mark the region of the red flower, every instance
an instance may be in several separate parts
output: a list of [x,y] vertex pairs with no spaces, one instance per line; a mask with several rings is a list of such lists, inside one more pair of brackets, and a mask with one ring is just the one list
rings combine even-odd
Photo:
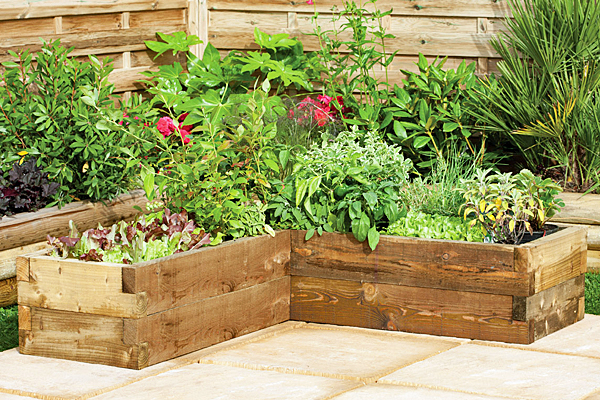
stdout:
[[163,136],[165,138],[171,135],[176,129],[176,127],[174,121],[169,117],[164,117],[160,118],[157,124],[157,128],[159,131]]

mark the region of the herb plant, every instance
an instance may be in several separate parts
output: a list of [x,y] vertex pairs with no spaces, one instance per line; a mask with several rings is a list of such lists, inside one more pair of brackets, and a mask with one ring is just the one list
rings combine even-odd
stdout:
[[18,309],[17,305],[1,308],[0,309],[0,352],[13,348],[18,347],[19,343],[18,324]]
[[35,158],[31,158],[27,161],[23,162],[15,162],[6,179],[0,176],[0,218],[6,215],[11,215],[23,212],[35,211],[44,207],[52,201],[52,197],[57,191],[59,184],[48,180],[48,174],[43,172],[40,168],[36,167]]
[[519,244],[526,232],[532,233],[536,230],[541,230],[544,224],[564,203],[555,197],[561,190],[560,186],[549,179],[542,180],[527,170],[522,170],[519,174],[513,175],[509,173],[499,174],[490,174],[491,170],[478,170],[474,179],[464,181],[462,189],[465,199],[464,219],[471,215],[475,218],[470,222],[474,226],[478,224],[492,242],[500,243]]
[[427,214],[420,212],[409,211],[406,216],[401,218],[390,225],[387,229],[387,233],[391,235],[414,237],[437,239],[456,240],[474,242],[482,242],[484,237],[481,230],[472,228],[469,223],[458,217],[453,217],[433,214]]
[[168,256],[180,252],[196,249],[211,243],[209,235],[196,225],[194,221],[188,219],[187,213],[173,214],[168,210],[140,217],[134,221],[129,223],[121,221],[109,228],[104,228],[100,226],[96,229],[90,229],[80,234],[71,220],[69,236],[57,238],[48,236],[48,241],[53,247],[52,254],[63,258],[72,257],[87,261],[99,261],[130,264]]
[[410,160],[405,160],[397,147],[387,144],[374,131],[363,134],[356,127],[352,131],[340,133],[335,139],[325,140],[322,146],[314,146],[306,154],[298,156],[292,175],[288,176],[280,186],[278,195],[272,200],[270,206],[272,223],[278,228],[307,229],[306,240],[316,233],[320,234],[324,231],[352,232],[356,239],[362,242],[367,239],[371,249],[375,249],[379,241],[379,231],[402,216],[402,208],[398,206],[398,193],[408,180],[408,174],[412,167]]

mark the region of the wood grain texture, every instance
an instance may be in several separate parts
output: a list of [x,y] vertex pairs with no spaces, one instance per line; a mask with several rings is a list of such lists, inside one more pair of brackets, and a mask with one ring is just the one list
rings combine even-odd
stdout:
[[148,342],[149,354],[148,366],[237,337],[289,320],[290,304],[290,277],[286,276],[281,278],[253,286],[242,290],[221,295],[172,309],[137,320],[125,320],[125,344]]
[[561,193],[559,197],[564,201],[565,205],[557,215],[553,216],[552,221],[557,222],[573,223],[593,225],[600,225],[600,195],[596,194],[589,194],[584,196],[578,193]]
[[19,329],[19,350],[21,354],[64,359],[136,369],[140,369],[147,366],[148,354],[148,347],[146,343],[132,344],[123,344],[123,319],[119,318],[36,308],[31,308],[31,330]]
[[5,307],[13,305],[17,303],[17,281],[15,277],[11,278],[0,280],[0,307]]
[[59,209],[55,207],[47,208],[31,213],[24,213],[0,219],[0,250],[6,250],[44,241],[48,235],[55,236],[65,236],[69,230],[68,224],[70,220],[74,221],[80,231],[97,227],[98,223],[108,226],[123,219],[128,220],[132,219],[139,213],[132,207],[137,206],[144,208],[147,200],[142,191],[138,190],[128,194],[123,195],[106,205],[101,203],[81,202],[71,203]]
[[124,274],[123,287],[125,292],[130,293],[146,292],[148,299],[148,315],[226,293],[238,291],[262,283],[289,275],[290,255],[290,231],[280,231],[273,237],[266,235],[230,241],[215,247],[207,247],[196,251],[183,253],[131,266],[123,266]]
[[[510,10],[507,3],[493,0],[422,0],[418,1],[410,0],[379,0],[376,4],[379,9],[385,11],[393,8],[393,15],[441,16],[486,17],[502,17],[510,15]],[[304,1],[274,0],[256,0],[251,2],[235,0],[208,0],[208,10],[238,10],[259,12],[276,11],[287,12],[292,11],[310,13],[314,12],[315,6],[318,13],[328,13],[333,6],[341,7],[342,2],[338,0],[327,0],[315,1],[315,5],[309,5]]]
[[132,11],[148,11],[164,9],[183,8],[187,8],[187,0],[170,0],[166,1],[148,0],[99,0],[84,2],[80,0],[3,0],[0,10],[0,20],[16,20],[30,18],[38,18],[71,15],[99,14]]
[[555,332],[580,320],[583,318],[584,313],[580,308],[586,305],[581,301],[584,297],[585,275],[580,275],[576,277],[529,297],[515,297],[513,309],[520,312],[514,313],[513,318],[519,320],[528,321],[532,324],[533,330],[533,340],[537,340],[543,337]]
[[290,315],[292,320],[390,330],[396,330],[408,332],[517,343],[530,343],[529,328],[526,322],[512,320],[512,296],[505,296],[488,294],[382,284],[376,284],[317,278],[291,276],[291,310]]
[[16,247],[8,250],[0,251],[0,280],[15,277],[16,275],[16,258],[19,256],[28,254],[48,249],[49,247],[46,241],[29,245]]
[[530,291],[530,295],[537,293],[585,273],[587,269],[587,230],[582,227],[568,227],[557,232],[529,243],[518,246],[515,250],[515,270],[522,272],[528,272],[532,274],[533,284]]
[[350,234],[325,233],[321,236],[315,236],[308,241],[304,240],[305,231],[292,231],[292,275],[400,285],[510,295],[526,296],[529,292],[529,274],[513,271],[514,247],[488,244],[391,236],[381,236],[379,244],[375,251],[371,251],[366,242],[361,244]]
[[26,306],[19,305],[18,308],[18,324],[19,330],[31,331],[31,308]]
[[19,294],[18,299],[19,304],[34,307],[68,311],[91,314],[132,318],[139,318],[146,315],[147,305],[147,299],[145,293],[128,294],[122,292],[122,267],[117,264],[82,262],[78,260],[62,260],[51,257],[34,257],[30,259],[29,281],[20,281],[18,289]]

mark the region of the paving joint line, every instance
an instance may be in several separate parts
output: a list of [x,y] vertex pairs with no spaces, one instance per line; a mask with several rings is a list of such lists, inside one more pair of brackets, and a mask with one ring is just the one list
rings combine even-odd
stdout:
[[579,357],[598,360],[600,359],[600,356],[591,356],[558,351],[554,350],[548,350],[542,349],[521,347],[517,347],[517,345],[506,344],[497,342],[489,342],[478,340],[474,340],[470,342],[470,344],[491,347],[512,349],[533,352],[537,353],[541,353]]
[[441,391],[460,393],[476,395],[482,396],[503,398],[507,399],[516,400],[540,400],[537,398],[523,397],[519,397],[507,395],[499,394],[493,394],[482,392],[470,391],[466,390],[454,389],[441,386],[422,384],[411,382],[396,381],[398,382],[388,382],[376,383],[376,384],[396,386],[412,387],[419,388],[423,388]]
[[26,396],[30,398],[45,400],[73,400],[71,397],[71,399],[63,397],[52,396],[46,395],[42,395],[35,393],[18,390],[10,389],[0,388],[0,393],[3,393],[13,395],[22,396]]

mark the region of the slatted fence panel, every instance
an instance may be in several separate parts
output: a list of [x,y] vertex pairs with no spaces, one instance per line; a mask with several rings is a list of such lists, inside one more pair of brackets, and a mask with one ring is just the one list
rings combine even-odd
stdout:
[[[418,58],[418,54],[422,53],[431,61],[437,56],[450,56],[445,66],[455,68],[463,59],[477,63],[477,73],[484,74],[495,71],[498,55],[489,44],[490,37],[502,27],[502,20],[511,14],[506,0],[378,0],[376,4],[381,11],[393,9],[391,15],[384,18],[383,23],[396,38],[387,41],[388,51],[400,50],[389,70],[391,82],[397,82],[403,78],[400,69],[416,70],[414,63]],[[286,32],[303,39],[307,51],[318,49],[318,42],[314,37],[304,35],[313,31],[311,18],[316,10],[320,15],[318,21],[325,29],[331,26],[331,10],[333,6],[342,7],[342,0],[314,0],[315,5],[309,5],[303,0],[255,0],[251,1],[231,0],[198,0],[197,18],[200,26],[205,26],[208,40],[220,50],[247,50],[255,48],[253,34],[255,26],[268,33]]]
[[143,89],[141,85],[135,81],[144,78],[138,73],[145,70],[155,69],[161,64],[172,63],[173,57],[167,56],[154,60],[154,55],[145,48],[144,40],[156,40],[156,32],[172,33],[178,31],[187,31],[190,19],[188,14],[189,0],[2,0],[0,6],[0,62],[10,60],[9,50],[18,51],[27,48],[35,52],[41,48],[40,37],[49,40],[60,39],[63,45],[75,48],[72,54],[84,58],[88,55],[95,54],[101,58],[108,57],[113,58],[115,69],[110,78],[116,87],[116,92],[127,94],[131,91]]

